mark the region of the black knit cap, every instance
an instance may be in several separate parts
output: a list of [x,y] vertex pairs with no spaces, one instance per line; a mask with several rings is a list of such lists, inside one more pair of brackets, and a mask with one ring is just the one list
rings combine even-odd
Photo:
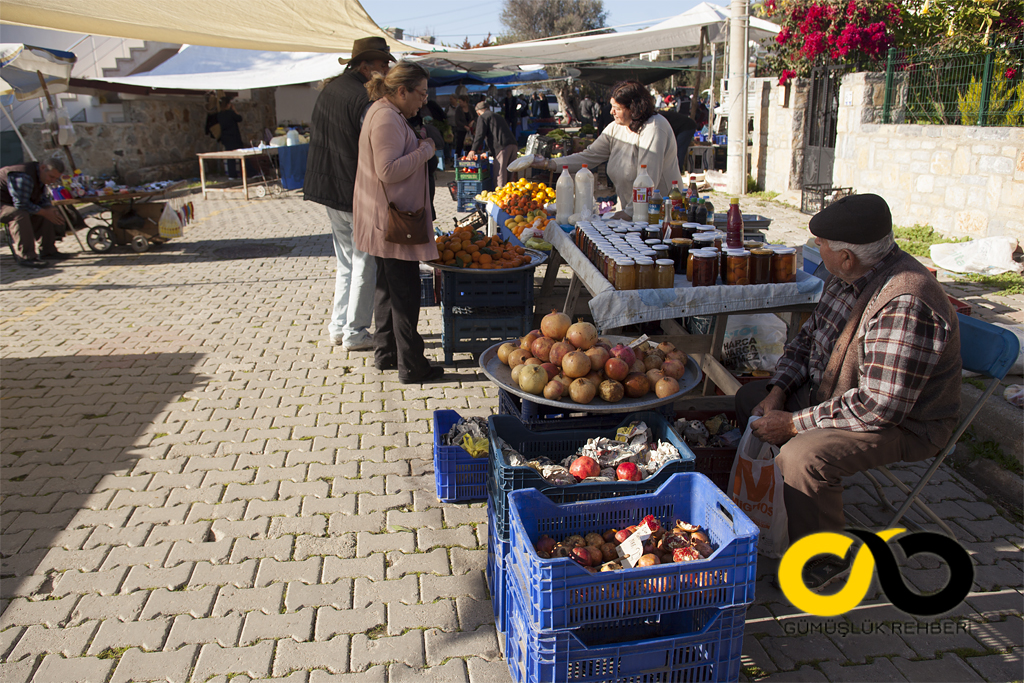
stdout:
[[809,230],[813,235],[830,240],[835,240],[852,244],[866,244],[880,240],[892,231],[892,219],[890,209],[883,198],[874,194],[857,194],[841,198],[814,215],[809,221]]

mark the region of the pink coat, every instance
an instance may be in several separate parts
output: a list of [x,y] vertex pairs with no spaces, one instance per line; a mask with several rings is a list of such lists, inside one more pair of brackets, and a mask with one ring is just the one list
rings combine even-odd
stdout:
[[426,226],[432,226],[426,163],[434,153],[432,146],[420,146],[419,141],[397,107],[384,97],[372,104],[366,112],[359,140],[359,152],[353,203],[353,234],[355,246],[363,252],[380,257],[412,261],[427,261],[437,259],[439,255],[434,240],[420,245],[401,245],[385,241],[384,236],[388,220],[388,206],[382,182],[386,185],[387,197],[401,210],[414,211],[425,207],[423,220]]

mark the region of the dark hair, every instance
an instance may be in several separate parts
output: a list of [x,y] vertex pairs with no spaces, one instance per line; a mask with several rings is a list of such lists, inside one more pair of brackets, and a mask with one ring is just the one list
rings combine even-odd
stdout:
[[654,99],[647,90],[640,82],[632,80],[618,82],[613,88],[611,97],[621,106],[628,109],[631,115],[631,121],[627,126],[633,133],[638,133],[645,123],[656,113],[654,107]]

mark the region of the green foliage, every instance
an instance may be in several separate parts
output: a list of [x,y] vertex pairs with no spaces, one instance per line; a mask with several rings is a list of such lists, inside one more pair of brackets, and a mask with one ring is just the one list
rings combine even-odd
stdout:
[[[1016,83],[1006,77],[1009,68],[1004,59],[995,59],[993,64],[986,118],[981,125],[1012,126],[1024,126],[1024,79]],[[978,119],[981,107],[981,101],[984,90],[984,80],[971,76],[970,83],[964,92],[957,94],[957,102],[962,125],[978,125]]]
[[973,51],[982,49],[1004,47],[1012,43],[1019,34],[1023,9],[1019,0],[902,0],[902,12],[907,36],[911,40],[903,46],[926,47],[934,46],[957,51]]
[[991,440],[980,441],[973,426],[968,428],[960,438],[958,443],[965,443],[970,453],[969,461],[974,461],[980,458],[991,460],[1003,468],[1019,476],[1024,475],[1024,467],[1017,458],[1006,454],[999,443]]
[[905,251],[915,256],[922,257],[930,257],[929,247],[933,244],[946,243],[956,243],[969,241],[969,238],[947,238],[936,232],[931,226],[916,224],[910,227],[904,227],[894,226],[893,231],[898,245]]
[[502,43],[541,39],[604,28],[606,26],[607,14],[602,0],[504,0],[500,17],[501,22],[507,29],[496,41]]
[[1024,294],[1024,276],[1012,272],[1009,272],[998,275],[966,274],[957,276],[958,280],[972,282],[991,287],[996,290],[993,294],[1006,296]]
[[758,199],[765,201],[773,201],[779,194],[778,192],[770,191],[758,191],[754,192],[748,192],[747,196],[751,198]]

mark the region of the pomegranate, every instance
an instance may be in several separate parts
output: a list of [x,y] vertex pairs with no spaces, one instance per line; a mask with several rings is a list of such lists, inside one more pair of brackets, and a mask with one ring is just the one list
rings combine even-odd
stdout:
[[602,553],[602,560],[606,562],[614,560],[617,558],[616,546],[612,543],[604,543],[600,549]]
[[509,365],[508,357],[511,352],[518,348],[518,346],[514,344],[506,342],[500,346],[497,352],[498,359],[504,364]]
[[667,357],[669,353],[676,349],[675,348],[674,345],[670,342],[665,341],[660,343],[656,349],[661,352],[663,356]]
[[638,467],[632,462],[622,462],[616,469],[616,476],[619,481],[642,481],[642,476]]
[[628,366],[631,366],[636,358],[634,353],[631,348],[620,343],[613,347],[610,352],[612,356],[621,360]]
[[540,337],[533,342],[530,348],[532,354],[537,358],[544,362],[548,361],[551,348],[556,342],[556,341],[547,337]]
[[569,316],[564,313],[557,311],[557,309],[552,309],[551,313],[544,316],[541,321],[540,330],[544,336],[557,341],[563,340],[571,324],[571,320]]
[[541,335],[533,333],[532,331],[520,338],[520,348],[527,350],[530,350],[534,341],[540,337]]
[[653,533],[658,531],[662,528],[660,523],[658,519],[653,515],[647,515],[642,520],[641,524],[646,524],[649,530]]
[[511,378],[513,383],[518,387],[518,379],[523,367],[525,367],[525,364],[520,364],[511,369]]
[[683,548],[678,548],[673,551],[673,560],[676,562],[686,562],[701,559],[698,551],[692,547],[681,547]]
[[625,379],[629,372],[629,366],[622,359],[612,357],[604,364],[604,370],[605,374],[609,379],[621,382]]
[[563,375],[565,374],[560,374],[554,379],[562,385],[562,397],[567,395],[569,391],[569,387],[573,381],[568,378]]
[[574,547],[570,552],[570,557],[579,564],[585,567],[591,567],[591,556],[589,550],[585,547]]
[[548,382],[556,378],[560,372],[560,369],[553,364],[549,362],[541,363],[541,367],[544,368],[548,375]]
[[544,399],[552,400],[560,400],[563,394],[564,387],[557,379],[551,379],[545,386],[543,392]]
[[630,368],[630,373],[638,373],[642,374],[646,373],[647,369],[645,366],[643,361],[637,358],[633,363]]
[[581,351],[574,351],[565,355],[561,365],[563,373],[568,377],[573,379],[586,376],[591,371],[591,362],[589,357]]
[[624,383],[626,395],[631,398],[638,398],[642,397],[648,393],[650,388],[649,381],[645,374],[639,372],[628,375]]
[[538,552],[545,552],[550,553],[554,550],[556,543],[554,539],[546,535],[542,535],[536,544],[535,547]]
[[665,376],[663,372],[659,369],[651,369],[644,374],[647,376],[651,386],[655,386],[657,382]]
[[611,403],[616,403],[622,400],[624,396],[624,387],[620,382],[613,380],[606,380],[601,382],[598,388],[598,392],[602,400]]
[[591,360],[592,368],[602,369],[611,356],[605,348],[599,346],[595,346],[585,352],[586,354]]
[[508,356],[509,364],[508,362],[510,368],[514,368],[518,365],[523,364],[527,359],[532,357],[532,354],[528,351],[521,348],[512,351]]
[[584,351],[591,348],[596,344],[598,336],[596,327],[595,326],[580,319],[569,327],[565,338],[576,348]]
[[566,354],[570,353],[576,350],[572,345],[565,341],[555,342],[549,352],[549,361],[556,365],[560,366]]
[[638,561],[636,567],[647,567],[656,565],[660,564],[660,560],[658,556],[653,553],[647,553],[642,556]]
[[667,358],[678,361],[685,365],[688,357],[686,353],[680,350],[676,349],[668,354]]
[[520,372],[518,381],[520,389],[528,393],[536,395],[542,394],[548,381],[547,372],[538,364],[536,365],[530,364],[524,366]]
[[542,365],[542,361],[539,358],[533,357],[525,359],[524,364],[531,365]]
[[681,378],[685,372],[685,365],[677,360],[675,360],[670,358],[665,360],[661,367],[661,370],[665,376],[673,378],[677,380]]
[[570,466],[569,471],[578,481],[582,481],[587,478],[600,475],[600,468],[597,462],[592,458],[588,456],[580,456],[574,460]]
[[654,369],[660,369],[664,361],[664,357],[658,352],[655,352],[648,355],[644,358],[644,365],[647,370]]
[[598,546],[588,545],[584,548],[589,552],[591,560],[591,566],[599,566],[604,560],[602,549]]
[[628,529],[618,530],[615,534],[614,539],[616,543],[620,544],[632,535],[632,531]]
[[584,378],[593,383],[595,387],[599,387],[604,380],[604,378],[600,371],[592,369]]
[[574,402],[582,404],[588,404],[593,400],[596,394],[596,386],[587,379],[581,378],[573,381],[569,388],[569,393],[570,397]]
[[617,529],[609,529],[602,534],[603,538],[606,543],[610,543],[614,542],[615,536]]
[[655,392],[658,398],[665,398],[671,396],[679,391],[679,383],[674,378],[666,377],[657,382],[655,386]]

